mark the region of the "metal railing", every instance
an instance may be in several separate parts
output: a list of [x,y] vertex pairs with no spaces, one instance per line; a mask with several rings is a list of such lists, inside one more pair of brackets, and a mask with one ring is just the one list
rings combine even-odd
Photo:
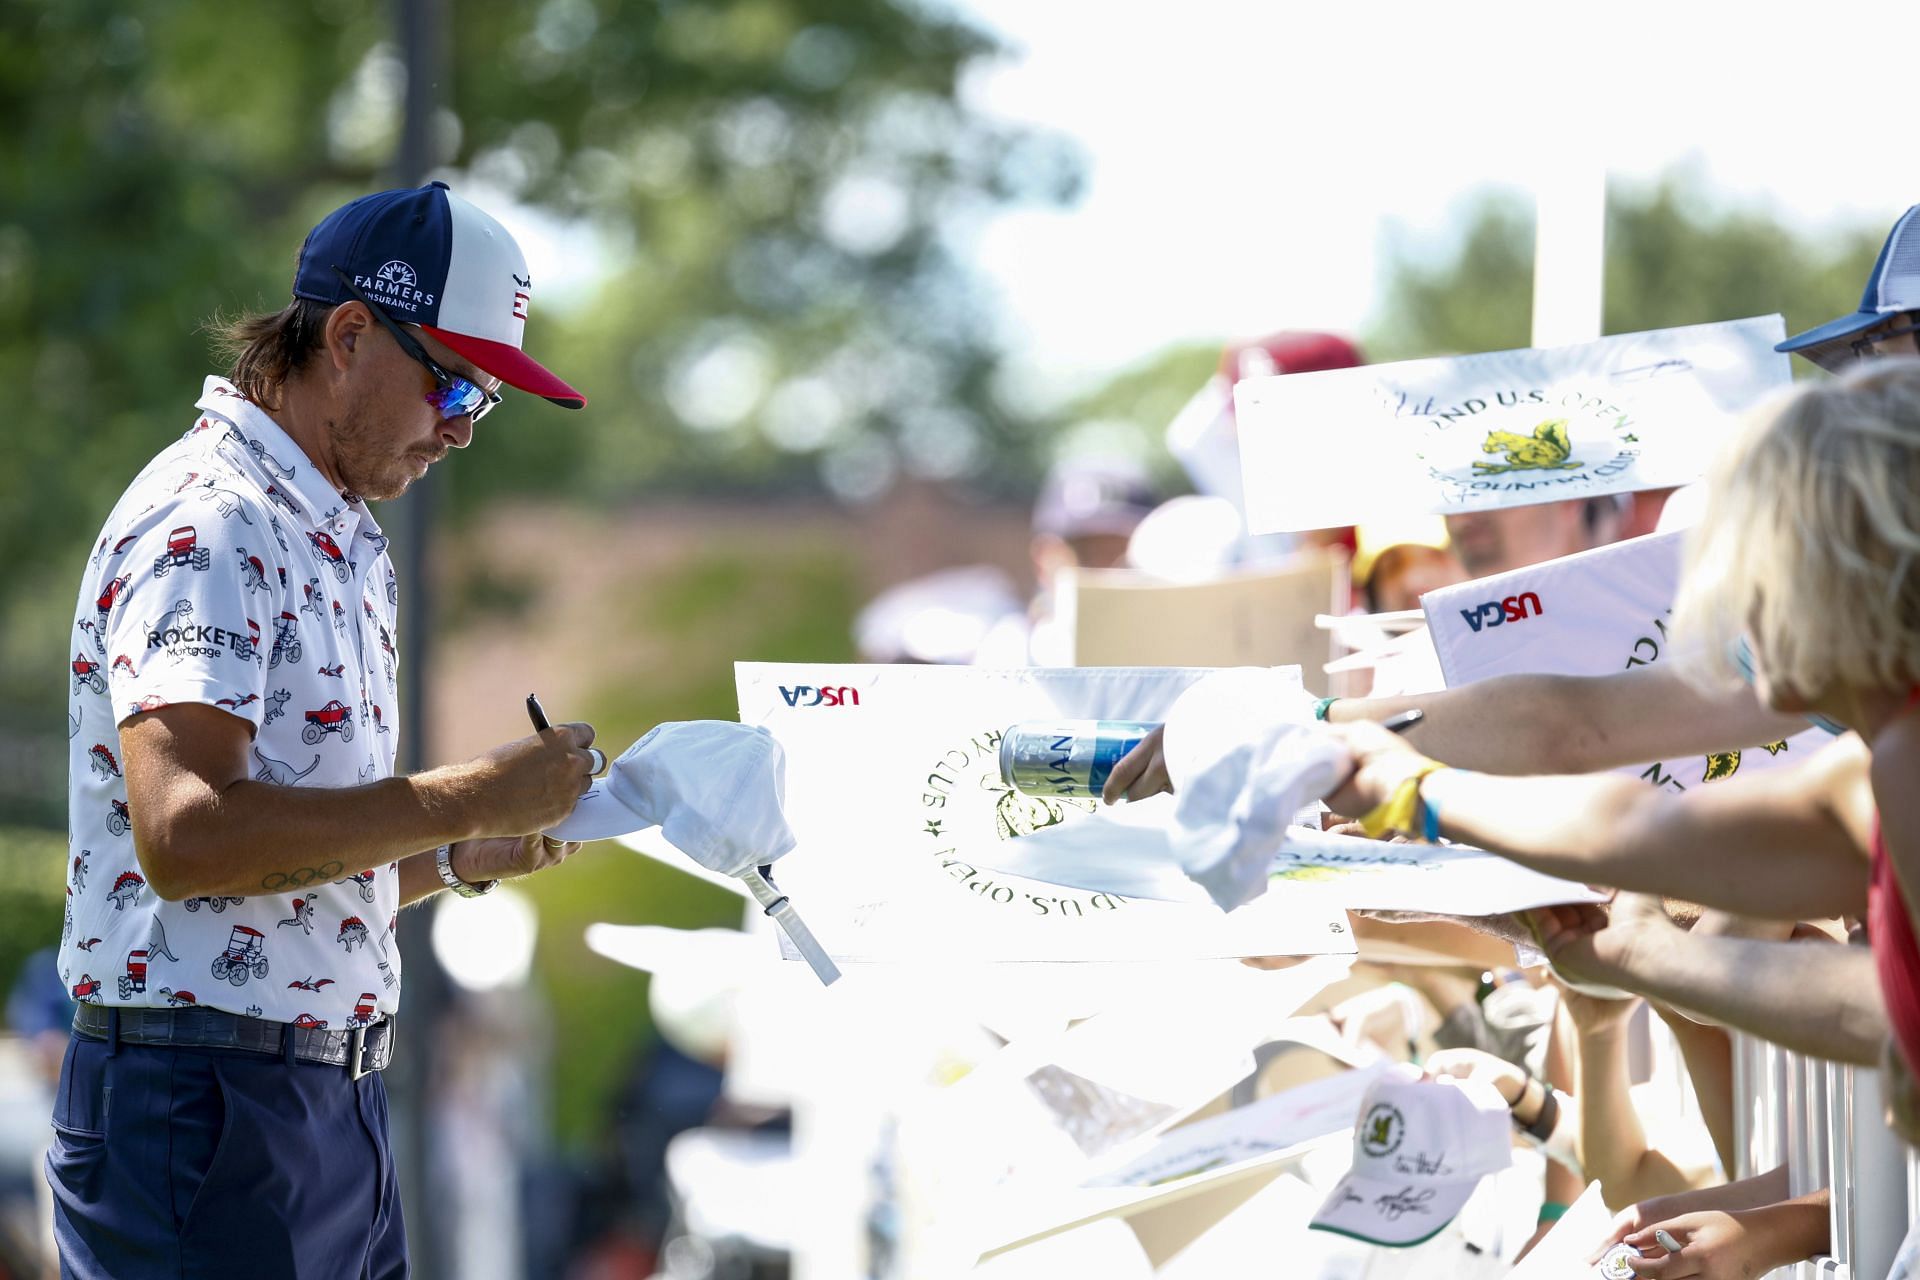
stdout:
[[1769,1273],[1770,1280],[1884,1280],[1911,1223],[1920,1217],[1920,1157],[1885,1125],[1877,1070],[1799,1056],[1751,1036],[1734,1034],[1734,1097],[1740,1101],[1736,1115],[1736,1178],[1748,1177],[1787,1164],[1790,1195],[1800,1196],[1826,1187],[1831,1193],[1829,1254]]

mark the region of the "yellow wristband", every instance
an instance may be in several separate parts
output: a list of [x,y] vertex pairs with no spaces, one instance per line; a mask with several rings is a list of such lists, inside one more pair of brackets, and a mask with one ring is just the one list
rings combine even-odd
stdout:
[[1361,826],[1367,836],[1378,839],[1387,833],[1397,831],[1416,835],[1423,827],[1416,821],[1420,808],[1420,785],[1427,776],[1446,767],[1443,763],[1429,760],[1400,782],[1386,800],[1360,819]]

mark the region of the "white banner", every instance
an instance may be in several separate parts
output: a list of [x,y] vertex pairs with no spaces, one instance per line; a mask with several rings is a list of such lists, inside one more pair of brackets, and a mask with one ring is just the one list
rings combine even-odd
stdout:
[[992,850],[1019,834],[1086,820],[1094,810],[1091,801],[1030,799],[1001,784],[997,757],[1004,730],[1021,721],[1071,719],[1162,720],[1177,695],[1208,671],[1188,668],[1077,668],[994,670],[959,667],[740,663],[735,668],[741,721],[768,727],[787,754],[785,810],[799,845],[777,865],[775,876],[834,958],[852,961],[1137,961],[1263,955],[1351,954],[1355,948],[1342,911],[1269,895],[1228,915],[1210,904],[1167,903],[1072,888],[989,870]]
[[[1490,915],[1564,903],[1604,901],[1606,896],[1581,884],[1536,872],[1470,846],[1390,843],[1293,826],[1271,859],[1266,893],[1257,902],[1279,896],[1300,904],[1322,902],[1346,910],[1415,910],[1464,915]],[[1205,890],[1184,875],[1174,849],[1170,808],[1157,797],[1075,825],[1037,832],[989,851],[984,857],[992,865],[1082,887],[1169,901],[1206,901]]]
[[[1669,656],[1668,620],[1680,577],[1682,532],[1647,536],[1430,592],[1421,599],[1448,688],[1491,676],[1518,673],[1596,676],[1665,661]],[[1833,739],[1825,731],[1810,728],[1780,743],[1725,751],[1648,763],[1625,770],[1670,790],[1683,791],[1706,781],[1802,760]]]
[[1342,526],[1412,509],[1442,515],[1681,485],[1698,478],[1741,411],[1790,380],[1788,357],[1771,349],[1785,334],[1778,315],[1610,337],[1591,343],[1434,359],[1317,373],[1244,379],[1234,387],[1249,530],[1258,533]]

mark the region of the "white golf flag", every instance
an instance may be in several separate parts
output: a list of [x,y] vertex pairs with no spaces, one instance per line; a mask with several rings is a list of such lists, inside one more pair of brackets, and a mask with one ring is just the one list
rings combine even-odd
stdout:
[[1687,484],[1699,477],[1739,413],[1791,379],[1787,356],[1771,349],[1785,334],[1778,315],[1616,336],[1574,346],[1498,352],[1315,373],[1243,379],[1234,388],[1249,530],[1255,534],[1343,526],[1410,509],[1438,514],[1478,511]]
[[[1682,532],[1647,536],[1430,592],[1421,598],[1446,683],[1451,688],[1494,675],[1528,673],[1590,676],[1608,674],[1671,659],[1668,620],[1679,582]],[[1833,738],[1820,729],[1810,728],[1778,744],[1727,744],[1727,750],[1633,766],[1630,770],[1654,785],[1681,792],[1706,781],[1806,759]]]
[[1029,798],[1002,784],[997,757],[1004,730],[1023,721],[1086,719],[1161,721],[1178,694],[1209,672],[1191,668],[1070,668],[995,670],[964,667],[739,663],[736,672],[741,721],[767,727],[786,751],[785,810],[798,844],[777,866],[778,885],[803,905],[813,933],[837,960],[938,963],[961,961],[1141,961],[1272,955],[1351,954],[1355,948],[1342,911],[1323,903],[1295,903],[1273,894],[1229,914],[1210,904],[1147,901],[1030,880],[989,869],[991,850],[1022,832],[1085,820],[1095,807],[1087,800]]

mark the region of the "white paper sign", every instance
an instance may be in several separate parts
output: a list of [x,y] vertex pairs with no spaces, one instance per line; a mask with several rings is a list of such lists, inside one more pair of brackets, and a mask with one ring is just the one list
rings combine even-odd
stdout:
[[1786,335],[1779,315],[1617,336],[1567,347],[1497,352],[1306,374],[1242,379],[1234,388],[1249,530],[1260,533],[1353,525],[1389,512],[1470,512],[1685,484],[1698,478],[1742,410],[1791,379],[1787,356],[1771,348]]
[[[1490,915],[1556,904],[1605,901],[1605,896],[1583,884],[1543,874],[1481,850],[1465,846],[1391,843],[1297,827],[1289,827],[1281,847],[1272,855],[1267,892],[1253,903],[1280,898],[1303,905],[1329,905],[1345,910],[1413,910],[1464,915]],[[1104,813],[1076,826],[1032,833],[986,854],[991,866],[1060,883],[1180,902],[1205,900],[1203,892],[1182,874],[1173,849],[1170,814],[1157,797],[1110,817]]]
[[1589,1264],[1587,1259],[1607,1233],[1613,1217],[1601,1197],[1599,1181],[1590,1183],[1557,1223],[1517,1267],[1508,1273],[1508,1280],[1563,1280],[1570,1277],[1602,1279],[1618,1272],[1622,1264],[1613,1263],[1611,1271]]
[[994,851],[1022,832],[1086,821],[1092,802],[1030,799],[1001,784],[997,755],[1004,729],[1018,722],[1051,719],[1162,720],[1179,692],[1209,672],[1203,669],[1091,668],[992,670],[960,667],[741,663],[735,666],[742,722],[765,725],[783,745],[787,762],[785,808],[798,846],[777,865],[778,884],[803,905],[812,931],[836,959],[847,961],[1146,961],[1263,955],[1352,954],[1355,944],[1339,909],[1269,897],[1229,915],[1211,905],[1156,902],[1037,881],[990,869]]
[[[1683,533],[1650,535],[1427,593],[1421,600],[1448,688],[1492,676],[1516,673],[1598,676],[1669,660],[1668,620],[1679,582]],[[1685,791],[1703,782],[1804,760],[1833,739],[1822,730],[1810,728],[1780,743],[1734,749],[1649,763],[1624,769],[1668,790]]]
[[1353,1126],[1364,1093],[1378,1075],[1390,1068],[1383,1061],[1295,1087],[1236,1109],[1169,1131],[1148,1151],[1123,1166],[1086,1180],[1089,1186],[1158,1186],[1335,1135],[1345,1137]]

